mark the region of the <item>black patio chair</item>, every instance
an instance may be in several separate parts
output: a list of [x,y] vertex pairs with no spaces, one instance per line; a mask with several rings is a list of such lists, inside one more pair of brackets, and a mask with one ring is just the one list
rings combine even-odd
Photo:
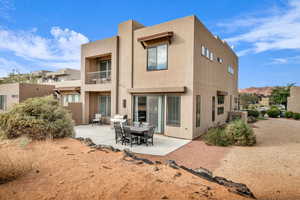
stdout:
[[124,134],[122,129],[120,125],[121,124],[114,124],[115,134],[115,138],[116,144],[119,142],[121,142],[122,146],[124,142],[125,137],[124,139]]
[[138,141],[138,137],[132,134],[131,131],[130,127],[126,126],[123,127],[124,131],[124,141],[126,145],[127,143],[130,144],[131,148],[133,143],[134,144]]
[[148,145],[148,143],[150,139],[150,144],[153,145],[154,145],[153,140],[155,129],[154,125],[153,127],[152,125],[149,130],[150,131],[148,131],[144,134],[143,138],[142,138],[146,145],[147,147]]

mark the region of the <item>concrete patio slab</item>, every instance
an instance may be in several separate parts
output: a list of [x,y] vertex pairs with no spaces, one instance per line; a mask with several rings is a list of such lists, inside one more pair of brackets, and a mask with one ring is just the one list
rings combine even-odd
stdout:
[[131,148],[130,145],[121,145],[120,143],[116,144],[115,141],[115,136],[114,129],[111,128],[111,126],[104,125],[102,126],[80,125],[82,126],[76,126],[75,129],[76,137],[91,138],[95,144],[99,144],[106,145],[110,145],[121,150],[126,149],[126,148],[130,150],[135,153],[164,156],[168,154],[177,149],[190,142],[190,140],[180,139],[168,137],[162,135],[154,134],[154,146],[148,145],[150,146],[142,145],[133,145]]

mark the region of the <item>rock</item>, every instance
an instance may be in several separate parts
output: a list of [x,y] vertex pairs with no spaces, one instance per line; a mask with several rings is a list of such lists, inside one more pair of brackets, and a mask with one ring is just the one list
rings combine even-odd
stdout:
[[162,162],[160,161],[155,161],[155,164],[162,164]]
[[95,149],[90,149],[92,150],[87,151],[88,154],[96,151]]
[[36,169],[36,173],[39,173],[41,171],[37,170]]
[[103,165],[102,167],[105,169],[113,169],[109,167]]
[[165,195],[160,198],[162,199],[170,199]]
[[158,167],[154,167],[153,170],[155,171],[159,171],[159,168]]
[[160,179],[156,179],[157,182],[161,183],[164,182]]
[[165,161],[165,163],[166,165],[175,169],[179,169],[180,168],[174,160],[169,160]]
[[68,149],[68,146],[62,146],[59,148],[64,149]]
[[65,155],[71,155],[71,156],[76,154],[72,153],[68,153]]
[[205,176],[213,177],[213,173],[207,169],[200,167],[198,169],[197,167],[194,171],[200,174],[205,174]]
[[177,172],[174,176],[174,178],[179,177],[183,174],[179,173],[181,172]]
[[63,180],[58,183],[60,184],[64,184],[64,181]]
[[241,183],[236,183],[226,179],[222,177],[214,177],[214,179],[218,184],[223,185],[230,188],[228,191],[241,195],[246,197],[255,199],[255,197],[254,195],[246,185]]

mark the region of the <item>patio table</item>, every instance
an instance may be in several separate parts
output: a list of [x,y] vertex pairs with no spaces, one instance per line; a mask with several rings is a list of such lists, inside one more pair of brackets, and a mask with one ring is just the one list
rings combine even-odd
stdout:
[[150,127],[142,127],[128,126],[130,129],[132,135],[138,136],[139,141],[138,142],[140,145],[141,143],[140,137],[144,136],[144,134],[148,132],[150,129]]

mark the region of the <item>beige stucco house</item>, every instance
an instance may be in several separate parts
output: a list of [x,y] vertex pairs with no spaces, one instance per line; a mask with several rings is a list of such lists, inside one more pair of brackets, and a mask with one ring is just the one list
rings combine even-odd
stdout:
[[299,87],[293,86],[295,87],[291,87],[290,92],[290,97],[288,97],[287,110],[290,111],[300,113],[300,87],[298,86]]
[[13,105],[17,103],[19,103],[29,98],[45,96],[53,94],[54,86],[50,85],[31,84],[27,83],[13,83],[11,84],[0,84],[0,112],[6,111],[8,109]]
[[108,118],[116,114],[126,115],[133,121],[146,121],[156,126],[156,132],[167,136],[190,139],[198,137],[210,127],[224,123],[228,118],[228,112],[237,109],[238,87],[238,57],[226,42],[215,36],[194,16],[186,17],[147,27],[135,21],[131,20],[119,24],[117,36],[84,44],[81,48],[81,95],[83,106],[83,122],[88,124],[97,112]]

